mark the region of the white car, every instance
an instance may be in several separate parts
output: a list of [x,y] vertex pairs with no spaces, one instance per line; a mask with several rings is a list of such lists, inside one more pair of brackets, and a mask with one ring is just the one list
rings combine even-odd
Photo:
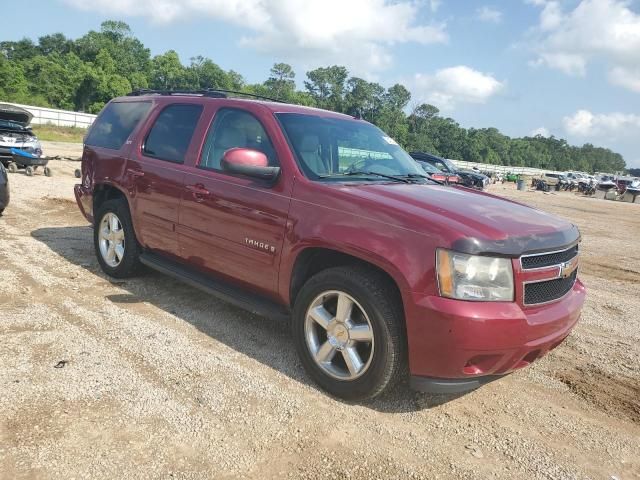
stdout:
[[0,103],[0,161],[6,166],[11,162],[12,158],[11,148],[15,148],[20,149],[40,157],[42,156],[42,149],[40,141],[33,133],[29,125],[33,116],[31,113],[24,109],[13,105]]

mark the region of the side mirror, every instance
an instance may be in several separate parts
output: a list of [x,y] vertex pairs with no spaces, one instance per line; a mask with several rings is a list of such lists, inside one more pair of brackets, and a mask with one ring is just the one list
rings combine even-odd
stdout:
[[231,173],[238,174],[269,181],[274,181],[278,176],[281,168],[268,166],[268,158],[264,153],[256,150],[236,147],[228,150],[224,152],[221,162],[221,166],[224,171]]

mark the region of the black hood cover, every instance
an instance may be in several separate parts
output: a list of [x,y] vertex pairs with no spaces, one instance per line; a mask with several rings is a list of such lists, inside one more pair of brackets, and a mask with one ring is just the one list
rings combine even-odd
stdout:
[[0,120],[4,120],[14,122],[26,127],[32,121],[33,115],[28,111],[20,107],[8,104],[0,103]]

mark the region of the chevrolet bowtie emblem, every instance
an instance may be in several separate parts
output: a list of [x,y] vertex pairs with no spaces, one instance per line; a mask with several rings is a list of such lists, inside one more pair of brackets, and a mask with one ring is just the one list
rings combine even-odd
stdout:
[[577,256],[572,259],[559,265],[559,278],[566,278],[571,276],[578,266],[579,261]]

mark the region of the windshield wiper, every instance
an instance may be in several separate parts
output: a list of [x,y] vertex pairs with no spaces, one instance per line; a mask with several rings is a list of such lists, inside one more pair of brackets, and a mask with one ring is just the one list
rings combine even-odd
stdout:
[[319,175],[319,178],[333,178],[345,176],[376,176],[381,177],[399,182],[406,183],[411,183],[410,179],[399,176],[388,175],[372,171],[347,171],[349,172],[324,175]]
[[445,183],[434,179],[427,175],[426,175],[410,173],[404,176],[412,179],[415,178],[420,178],[428,180],[436,184],[443,185]]
[[389,179],[400,182],[407,183],[412,183],[408,179],[401,176],[389,175],[380,173],[373,171],[350,171],[342,175],[351,176],[363,175],[378,176],[384,178]]

